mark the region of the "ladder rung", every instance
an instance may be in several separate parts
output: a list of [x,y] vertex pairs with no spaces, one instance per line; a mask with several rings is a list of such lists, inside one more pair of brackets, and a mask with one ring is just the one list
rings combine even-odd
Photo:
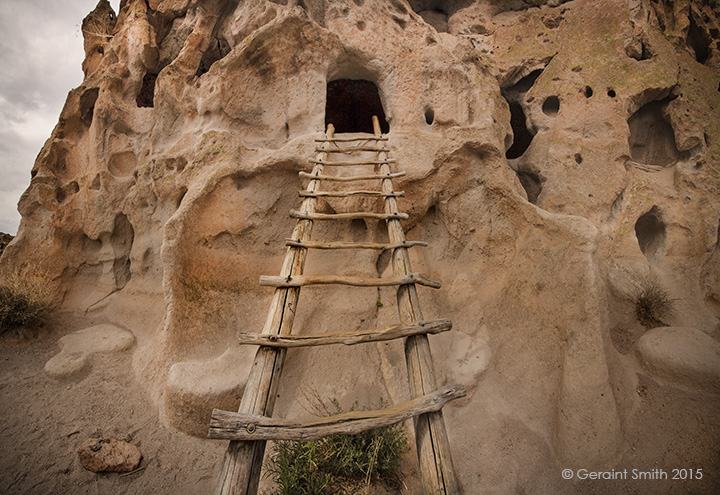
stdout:
[[375,174],[351,176],[341,177],[343,176],[332,176],[319,174],[315,175],[302,171],[299,173],[300,177],[305,178],[320,180],[335,181],[344,182],[364,180],[374,180],[391,179],[407,175],[405,171],[398,172],[384,175],[380,174]]
[[333,416],[319,418],[303,422],[263,416],[231,412],[213,409],[208,438],[217,439],[255,441],[253,440],[285,440],[304,441],[313,440],[336,434],[355,434],[372,429],[388,426],[422,414],[438,411],[449,401],[466,396],[466,390],[461,384],[443,387],[429,394],[421,396],[408,402],[381,410],[363,411],[354,411]]
[[334,148],[328,149],[316,148],[314,152],[337,153],[365,152],[389,152],[390,150],[386,148],[367,147],[359,146],[361,147],[341,148]]
[[315,160],[309,160],[310,163],[316,164],[320,164],[328,166],[343,166],[366,165],[379,165],[384,164],[395,163],[396,159],[387,159],[385,160],[379,160],[357,161],[350,161],[330,162]]
[[338,197],[361,196],[390,197],[400,197],[405,195],[404,191],[393,191],[389,192],[364,190],[350,191],[326,191],[310,192],[302,189],[298,194],[302,197]]
[[441,288],[441,282],[432,280],[425,277],[419,273],[412,273],[404,276],[385,278],[365,278],[330,274],[314,275],[274,276],[264,275],[260,277],[260,286],[283,287],[300,287],[312,285],[323,285],[334,284],[361,287],[372,287],[395,286],[411,284],[418,284],[437,289]]
[[415,246],[427,247],[428,243],[421,241],[406,241],[398,243],[385,244],[377,243],[333,242],[303,241],[298,241],[287,238],[286,243],[287,246],[310,248],[317,249],[370,249],[389,250],[397,248],[407,248]]
[[393,219],[408,219],[409,215],[405,213],[393,213],[389,214],[385,213],[361,212],[337,213],[333,214],[311,213],[307,213],[291,210],[289,215],[293,218],[315,220],[338,220],[364,218],[382,219],[386,220]]
[[435,334],[448,331],[452,328],[452,322],[448,319],[440,319],[436,320],[420,321],[407,324],[393,325],[378,329],[304,336],[281,336],[273,334],[240,333],[238,337],[239,345],[258,345],[283,348],[326,345],[336,344],[353,345],[363,343],[391,340],[421,334]]
[[366,136],[356,137],[330,138],[318,138],[314,140],[317,142],[349,142],[367,140],[387,141],[389,137],[383,136],[377,136],[373,134],[367,134]]

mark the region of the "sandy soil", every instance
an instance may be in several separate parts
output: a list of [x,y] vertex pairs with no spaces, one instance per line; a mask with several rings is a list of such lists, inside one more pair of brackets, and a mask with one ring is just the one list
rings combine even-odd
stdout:
[[[116,354],[95,356],[91,368],[81,376],[63,381],[53,380],[42,371],[45,363],[58,352],[57,340],[67,333],[103,322],[64,315],[57,316],[54,323],[24,338],[12,333],[0,336],[0,494],[193,494],[210,493],[226,443],[193,438],[162,426],[158,419],[158,412],[131,371],[132,350]],[[586,494],[720,494],[720,397],[664,386],[639,374],[641,403],[624,425],[627,442],[625,454],[613,471],[629,470],[626,479],[604,480],[562,480],[558,469],[554,492]],[[85,439],[99,434],[129,441],[139,447],[144,456],[140,471],[130,475],[90,473],[80,465],[76,450]],[[476,486],[464,486],[467,494],[494,493],[491,480],[497,473],[477,473]],[[407,458],[404,465],[407,476],[404,493],[419,493],[416,470]],[[702,470],[702,479],[673,480],[674,469]],[[646,472],[666,471],[668,479],[633,479],[633,469]],[[482,446],[486,453],[508,447],[491,443]]]
[[[153,494],[193,495],[211,493],[227,442],[194,438],[162,425],[158,418],[158,410],[132,371],[131,361],[134,348],[120,353],[92,356],[90,368],[80,376],[60,381],[51,378],[42,371],[46,362],[58,353],[58,340],[63,336],[80,329],[106,322],[67,314],[54,315],[54,321],[34,332],[8,333],[0,336],[0,494]],[[76,451],[85,439],[96,436],[107,436],[130,442],[141,450],[144,456],[139,471],[129,474],[89,472],[82,467]],[[402,464],[410,478],[417,474],[410,452]],[[407,479],[403,493],[412,493],[419,489],[416,479]],[[272,490],[272,482],[266,477],[261,482],[261,492]],[[384,487],[378,486],[371,493],[377,495],[390,495]]]
[[[53,380],[42,371],[45,363],[58,352],[57,340],[65,334],[101,322],[75,319],[63,314],[56,324],[48,326],[29,338],[19,338],[15,335],[3,335],[0,339],[0,416],[3,422],[0,437],[0,492],[6,494],[129,494],[150,493],[197,494],[211,492],[216,469],[225,449],[224,443],[190,437],[162,426],[158,420],[158,411],[131,372],[131,350],[120,354],[94,356],[92,368],[79,377],[63,381]],[[76,451],[85,439],[99,435],[106,435],[131,442],[143,452],[142,471],[124,477],[116,473],[98,474],[87,471],[80,465]]]

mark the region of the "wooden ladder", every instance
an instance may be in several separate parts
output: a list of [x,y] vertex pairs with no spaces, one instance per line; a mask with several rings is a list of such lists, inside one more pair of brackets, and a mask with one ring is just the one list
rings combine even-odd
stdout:
[[[317,139],[316,159],[310,161],[314,166],[312,173],[300,172],[300,177],[310,179],[307,189],[299,193],[304,199],[299,210],[289,212],[298,221],[291,238],[286,243],[288,250],[279,276],[261,276],[260,285],[276,287],[263,333],[240,334],[240,343],[259,345],[237,413],[214,409],[208,438],[230,440],[214,492],[219,495],[256,495],[267,440],[311,440],[338,433],[353,434],[414,418],[417,448],[424,490],[428,494],[460,494],[441,409],[449,401],[466,395],[464,387],[457,385],[438,388],[427,334],[448,331],[452,325],[449,319],[425,320],[422,314],[415,284],[438,288],[441,284],[412,271],[408,249],[414,246],[426,246],[424,242],[406,240],[400,220],[409,217],[398,210],[397,200],[404,192],[394,190],[392,180],[406,172],[391,172],[390,165],[396,161],[389,158],[388,138],[381,134],[378,118],[373,116],[374,133],[358,137],[334,137],[334,127],[329,124],[325,139]],[[403,338],[412,399],[406,403],[378,411],[357,411],[301,423],[271,417],[287,348],[331,344],[353,344]],[[338,284],[363,287],[396,286],[400,324],[379,329],[308,336],[291,334],[300,287],[319,284]],[[370,279],[337,275],[302,275],[308,249],[363,249],[392,250],[393,277]],[[354,219],[356,218],[382,219],[387,222],[389,243],[318,242],[310,240],[313,221]],[[384,198],[384,212],[317,213],[315,209],[318,197],[348,197],[352,196],[375,196]],[[322,182],[347,182],[380,180],[382,190],[321,191]],[[325,167],[343,167],[369,164],[374,167],[373,173],[348,176],[324,175]],[[376,159],[346,160],[344,156],[354,152],[376,152]],[[344,159],[329,160],[339,152]],[[343,148],[359,141],[365,144]]]

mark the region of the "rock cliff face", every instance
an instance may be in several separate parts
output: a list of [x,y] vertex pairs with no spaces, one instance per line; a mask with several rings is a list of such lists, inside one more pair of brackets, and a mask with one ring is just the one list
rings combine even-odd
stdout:
[[[664,423],[647,394],[681,390],[695,398],[691,410],[704,420],[684,431],[686,446],[699,448],[698,461],[717,465],[719,430],[706,403],[718,394],[717,342],[720,337],[720,8],[716,2],[644,0],[389,0],[251,0],[247,1],[123,0],[117,16],[104,0],[83,22],[86,55],[84,84],[70,92],[57,126],[33,167],[31,185],[20,200],[21,227],[0,261],[5,269],[39,265],[53,276],[68,309],[94,313],[136,335],[135,368],[163,410],[163,421],[191,434],[204,435],[212,407],[235,409],[255,349],[234,346],[235,333],[261,330],[272,291],[257,286],[260,274],[277,274],[294,221],[286,213],[299,204],[300,178],[330,115],[356,115],[341,124],[346,132],[365,130],[367,107],[382,112],[398,167],[408,172],[396,185],[407,193],[399,204],[411,215],[405,226],[409,238],[429,241],[429,248],[411,252],[415,268],[445,283],[442,290],[420,292],[427,316],[452,318],[454,331],[430,339],[441,382],[466,384],[469,397],[444,408],[460,480],[468,490],[480,484],[498,492],[566,493],[572,487],[558,476],[558,467],[689,467],[652,464],[657,460],[641,438],[645,435],[672,435],[673,429],[647,427]],[[290,351],[275,411],[302,416],[302,390],[311,389],[346,404],[408,399],[402,342],[346,348]],[[393,290],[303,290],[295,328],[305,333],[387,325],[397,321]],[[306,271],[378,276],[390,271],[388,257],[360,250],[353,254],[310,254]],[[642,346],[645,330],[636,315],[637,301],[653,287],[674,301],[673,312],[642,321],[676,329],[657,333]],[[385,239],[384,224],[357,221],[315,227],[316,239]],[[324,202],[321,211],[351,211],[362,203]]]

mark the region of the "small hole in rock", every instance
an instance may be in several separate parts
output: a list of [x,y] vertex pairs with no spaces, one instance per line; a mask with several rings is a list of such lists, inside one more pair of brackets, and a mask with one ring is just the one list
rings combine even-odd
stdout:
[[211,66],[216,62],[220,60],[230,53],[231,49],[229,44],[223,39],[216,39],[215,43],[211,43],[211,45],[204,53],[196,72],[196,76],[200,77],[209,71]]
[[104,54],[104,48],[102,47],[98,47],[97,49],[97,53],[102,54],[100,55]]
[[661,216],[660,212],[657,206],[653,206],[650,210],[639,218],[634,226],[640,249],[648,259],[653,258],[662,247],[664,247],[666,235],[666,228]]
[[89,127],[93,121],[94,107],[99,94],[99,88],[91,88],[81,95],[79,103],[81,118],[85,124]]
[[542,109],[545,114],[549,116],[554,116],[558,114],[559,110],[559,104],[560,106],[559,100],[557,96],[551,96],[546,98],[543,104]]
[[607,94],[610,98],[615,98],[616,96],[616,92],[612,89],[608,89]]
[[430,108],[429,108],[425,110],[425,120],[428,125],[432,124],[434,120],[434,111]]
[[356,25],[359,30],[362,31],[365,29],[365,22],[363,21],[358,21]]
[[182,187],[176,201],[176,208],[179,208],[188,190],[186,187]]
[[583,158],[581,154],[580,153],[576,153],[574,156],[574,159],[577,164],[581,164],[583,162]]
[[531,143],[534,136],[527,127],[526,122],[526,118],[522,107],[518,102],[509,102],[511,117],[511,127],[513,131],[513,144],[506,152],[506,158],[511,159],[520,157],[528,148]]
[[584,90],[584,94],[586,98],[589,98],[593,96],[593,91],[591,87],[590,86],[586,86]]
[[399,28],[405,29],[407,22],[406,20],[394,15],[390,17],[396,22],[396,24],[401,27]]
[[533,204],[537,204],[537,200],[542,190],[542,182],[537,173],[529,171],[517,171],[517,176],[523,188],[526,192],[529,202]]
[[703,65],[707,60],[710,53],[710,44],[706,34],[697,24],[695,21],[694,15],[689,15],[689,27],[687,37],[687,45],[694,51],[696,60]]
[[136,98],[136,103],[138,107],[154,107],[154,90],[158,74],[151,72],[147,72],[143,78],[141,88]]

